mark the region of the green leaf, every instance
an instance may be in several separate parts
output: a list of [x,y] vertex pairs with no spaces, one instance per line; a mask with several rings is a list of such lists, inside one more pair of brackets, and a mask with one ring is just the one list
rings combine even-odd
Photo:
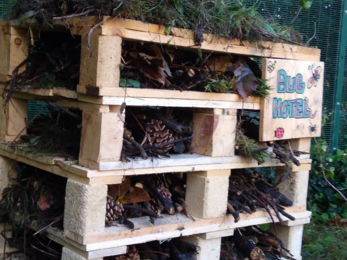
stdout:
[[263,24],[263,25],[265,29],[275,36],[277,35],[275,29],[274,31],[273,27],[266,23]]
[[166,30],[164,31],[166,35],[170,35],[171,30],[172,26],[168,26],[164,29]]
[[342,150],[338,149],[337,148],[336,155],[339,156],[343,156],[344,154],[344,152]]
[[173,0],[175,6],[179,13],[183,14],[183,6],[180,0]]
[[330,167],[329,170],[329,171],[333,173],[335,170],[335,168],[334,167]]
[[140,88],[140,82],[136,80],[131,79],[127,79],[121,78],[120,81],[120,86],[123,87],[130,87],[132,86],[136,88]]
[[310,9],[311,6],[313,1],[305,0],[300,0],[300,4],[302,8],[302,9],[306,10]]
[[29,11],[25,13],[18,18],[18,19],[11,23],[11,26],[19,25],[21,22],[34,16],[37,14],[37,11]]
[[322,151],[326,152],[327,148],[327,146],[326,145],[322,145],[321,147]]

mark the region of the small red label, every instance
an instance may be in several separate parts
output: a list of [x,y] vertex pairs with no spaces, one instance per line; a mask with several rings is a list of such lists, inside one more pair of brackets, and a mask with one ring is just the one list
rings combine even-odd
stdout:
[[284,129],[281,127],[277,128],[274,132],[275,132],[275,137],[278,138],[282,138],[284,135]]

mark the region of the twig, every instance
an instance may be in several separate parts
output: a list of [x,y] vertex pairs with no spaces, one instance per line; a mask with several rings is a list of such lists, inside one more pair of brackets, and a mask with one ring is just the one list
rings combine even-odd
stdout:
[[50,227],[54,224],[62,219],[64,215],[63,214],[59,216],[55,219],[55,220],[46,226],[35,233],[32,235],[34,236],[44,231]]
[[157,251],[138,251],[138,253],[154,253],[163,255],[167,257],[168,259],[170,256],[170,254],[165,253]]
[[313,35],[308,41],[305,45],[306,46],[308,46],[309,42],[316,36],[316,22],[314,22],[314,34]]
[[[130,109],[130,112],[134,118],[135,120],[138,124],[142,130],[145,134],[150,143],[151,145],[152,143],[152,141],[149,135],[145,130],[142,125],[138,120],[132,111]],[[142,147],[142,144],[141,145]]]
[[302,8],[301,6],[293,20],[286,26],[288,26],[294,23],[294,22],[297,18],[302,10]]
[[325,170],[323,162],[320,151],[319,151],[318,147],[318,143],[315,137],[314,138],[316,145],[316,149],[320,159],[320,162],[322,166],[322,173],[325,180],[334,190],[338,192],[341,197],[347,202],[347,198],[330,182],[328,180],[326,176]]
[[145,214],[151,217],[158,218],[160,217],[154,212],[147,209],[132,205],[127,205],[123,204],[123,208],[125,209],[132,210],[140,211]]
[[148,156],[146,152],[142,146],[134,140],[131,138],[125,133],[124,132],[123,137],[124,139],[128,141],[132,144],[140,151],[141,157],[143,159],[148,159]]
[[55,258],[58,256],[53,254],[52,254],[48,252],[42,250],[36,247],[32,244],[31,243],[31,247],[39,251],[44,254],[48,255]]
[[90,42],[91,36],[94,30],[101,25],[107,21],[113,18],[111,17],[107,17],[107,18],[97,24],[91,28],[88,34],[88,43],[87,45],[89,49],[90,47]]
[[77,17],[88,14],[96,9],[91,9],[89,10],[88,10],[84,12],[76,14],[69,15],[57,17],[53,17],[53,20],[59,20],[66,19],[70,18]]

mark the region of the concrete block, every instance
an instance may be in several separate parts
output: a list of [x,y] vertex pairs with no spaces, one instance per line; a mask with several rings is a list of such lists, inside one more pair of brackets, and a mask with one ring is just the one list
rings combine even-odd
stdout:
[[270,231],[275,234],[276,234],[278,238],[282,240],[283,243],[285,248],[288,249],[291,254],[293,254],[293,258],[300,260],[302,259],[301,255],[302,243],[303,231],[304,225],[290,226],[283,226],[279,224],[274,224],[270,226]]
[[[65,247],[63,247],[62,256],[61,260],[85,260],[88,258],[84,258],[84,257],[69,249]],[[96,258],[93,260],[103,260],[103,258]]]
[[191,214],[199,218],[214,218],[223,216],[226,214],[227,206],[227,202],[230,170],[220,170],[218,171],[212,171],[202,172],[188,173],[187,182],[186,202],[188,211]]
[[[291,177],[287,177],[285,181],[278,185],[280,192],[293,202],[293,206],[306,206],[307,194],[309,178],[309,171],[299,171],[297,172],[292,172]],[[285,171],[282,167],[277,169],[276,170],[275,183],[285,172]]]
[[93,186],[89,186],[69,179],[67,183],[65,200],[64,223],[64,229],[75,233],[84,236],[103,232],[105,227],[105,222],[107,189],[107,185]]
[[204,239],[199,236],[190,236],[186,237],[182,237],[181,239],[187,242],[192,243],[200,247],[201,249],[200,253],[193,256],[196,260],[219,260],[220,258],[221,242],[221,238],[208,239],[208,240]]

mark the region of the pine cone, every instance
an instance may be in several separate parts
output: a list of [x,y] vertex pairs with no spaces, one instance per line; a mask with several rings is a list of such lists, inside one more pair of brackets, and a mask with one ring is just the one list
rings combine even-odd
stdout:
[[128,247],[128,251],[127,254],[118,256],[116,256],[114,260],[141,260],[140,256],[136,248],[134,247],[136,246],[131,246],[133,247]]
[[[146,126],[146,131],[147,131],[149,135],[151,140],[149,140],[153,145],[156,144],[160,144],[169,142],[174,140],[172,131],[168,129],[167,129],[165,124],[160,120],[152,119],[150,123],[149,121]],[[168,144],[163,147],[159,148],[153,148],[152,150],[157,153],[162,154],[163,154],[169,151],[174,145],[175,144]]]
[[106,222],[113,221],[118,219],[118,216],[122,215],[122,211],[124,211],[123,205],[118,202],[114,203],[113,199],[107,199],[106,208],[106,213],[105,220]]

